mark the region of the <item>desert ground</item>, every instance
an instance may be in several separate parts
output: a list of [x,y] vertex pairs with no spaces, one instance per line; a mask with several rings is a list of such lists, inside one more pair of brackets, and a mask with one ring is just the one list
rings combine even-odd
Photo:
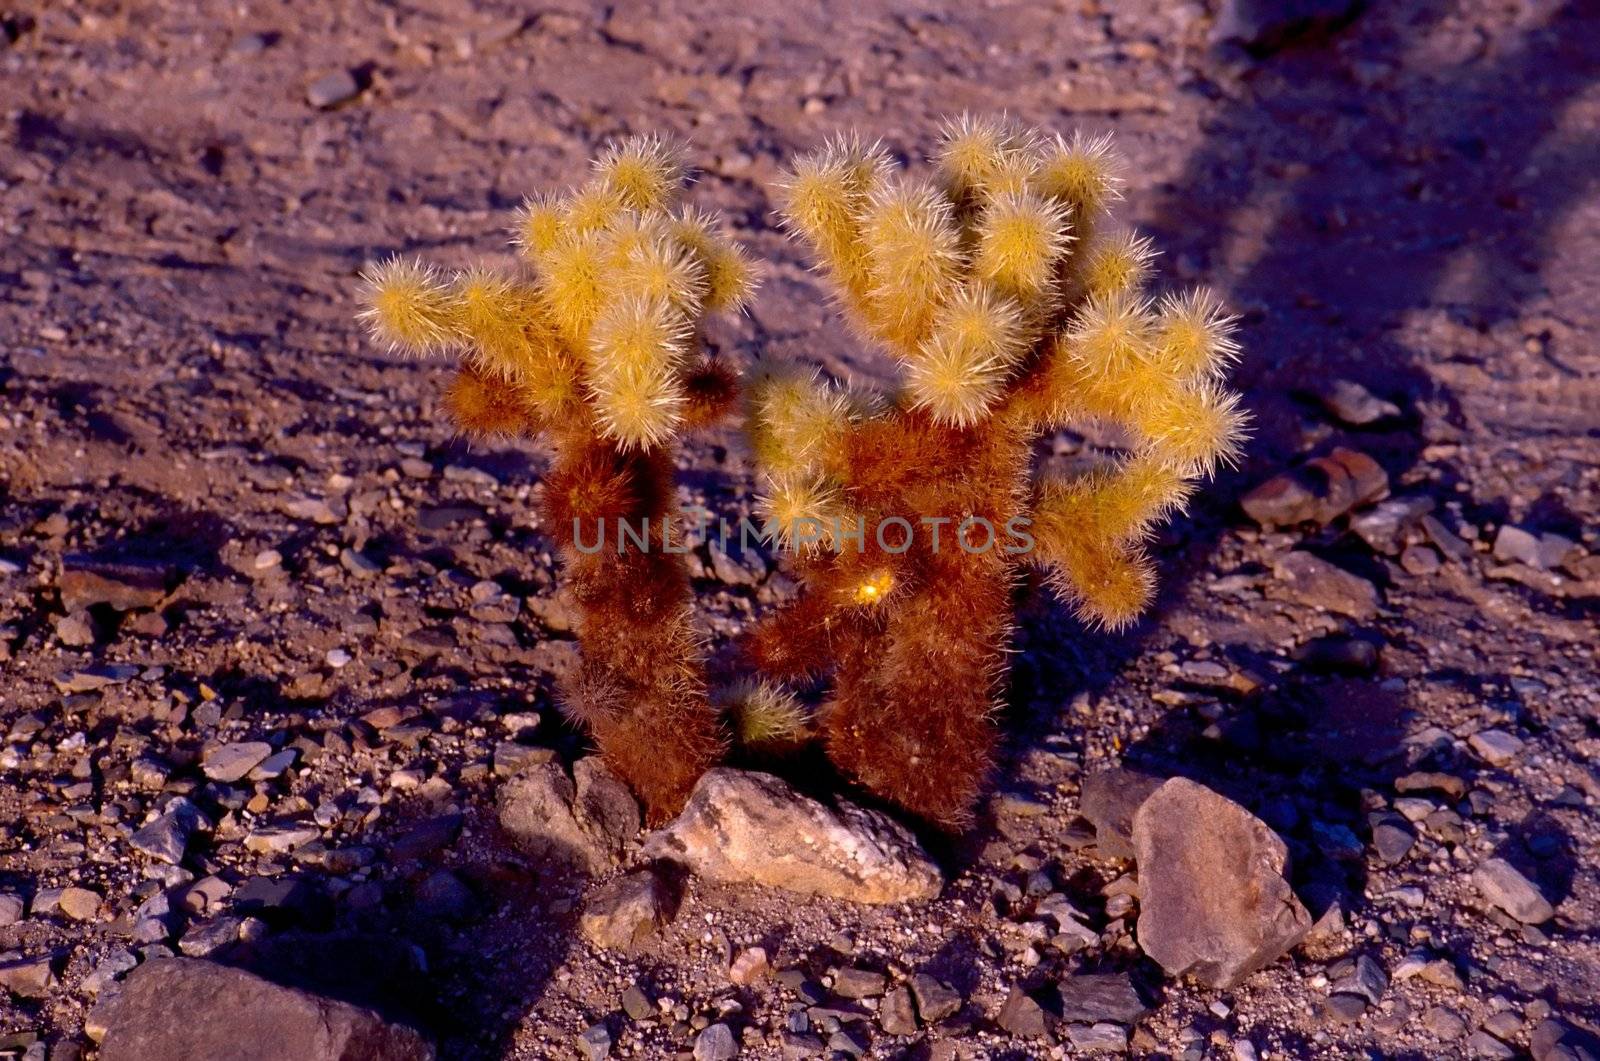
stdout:
[[[103,1002],[140,966],[172,953],[233,961],[421,1025],[446,1059],[838,1056],[1023,1059],[1106,1051],[1174,1058],[1600,1057],[1600,627],[1600,9],[1583,1],[1336,2],[616,3],[27,0],[0,9],[0,1058],[93,1058]],[[464,442],[440,412],[447,367],[376,347],[356,320],[364,265],[400,251],[449,267],[510,258],[506,229],[523,195],[576,182],[601,144],[628,133],[671,132],[691,144],[694,203],[718,211],[768,275],[749,313],[713,326],[709,342],[739,365],[767,353],[809,360],[840,379],[883,384],[892,365],[851,333],[772,214],[771,183],[795,154],[851,127],[915,162],[931,149],[943,116],[1007,112],[1047,130],[1111,132],[1127,161],[1123,217],[1156,239],[1166,282],[1211,284],[1241,317],[1238,385],[1255,422],[1248,454],[1156,542],[1162,590],[1149,617],[1116,636],[1083,627],[1034,581],[1020,587],[1003,765],[976,827],[955,837],[911,826],[945,878],[937,899],[874,906],[686,878],[671,916],[636,948],[606,949],[579,930],[593,884],[512,843],[497,825],[496,792],[526,763],[572,763],[590,750],[553,701],[553,675],[575,651],[536,504],[547,453],[537,444]],[[1316,930],[1288,955],[1225,990],[1166,975],[1138,946],[1136,877],[1082,818],[1082,781],[1114,766],[1197,780],[1248,807],[1283,838]],[[696,605],[715,652],[785,589],[780,559],[700,554]],[[753,474],[731,427],[691,444],[681,465],[684,498],[733,515],[749,511]],[[1260,487],[1338,451],[1370,457],[1367,481],[1304,504]],[[1062,982],[1089,973],[1121,975],[1145,1004],[1072,1021],[1049,1004]],[[167,860],[133,839],[179,796],[205,819]],[[1517,916],[1478,882],[1498,858],[1554,910]],[[770,768],[819,798],[861,798],[804,756]],[[1063,431],[1039,459],[1069,460],[1115,441]],[[266,746],[240,776],[215,767],[218,747]],[[906,983],[954,992],[948,1007],[908,1001]],[[1088,938],[1064,939],[1061,902],[1082,913]],[[192,1020],[228,1026],[225,1000]]]

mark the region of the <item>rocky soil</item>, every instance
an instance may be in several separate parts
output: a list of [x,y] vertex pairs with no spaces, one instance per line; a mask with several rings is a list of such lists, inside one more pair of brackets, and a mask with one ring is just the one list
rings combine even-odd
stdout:
[[[0,1059],[158,1056],[175,1011],[245,1058],[269,1029],[400,1057],[424,1056],[414,1024],[450,1059],[847,1056],[1021,1059],[1109,1052],[1188,1058],[1599,1056],[1600,1010],[1600,628],[1600,195],[1600,16],[1585,2],[1266,3],[694,4],[272,4],[250,0],[26,2],[0,9]],[[1248,458],[1157,544],[1167,581],[1153,616],[1118,638],[1081,629],[1035,585],[1022,587],[1005,766],[979,826],[960,839],[906,832],[803,757],[718,781],[753,821],[790,820],[835,844],[821,863],[728,841],[721,814],[652,837],[551,703],[552,678],[575,651],[534,503],[546,455],[536,446],[466,446],[439,417],[441,366],[401,361],[369,346],[352,319],[362,263],[398,249],[454,265],[501,253],[509,211],[525,192],[571,181],[607,136],[669,129],[695,144],[698,203],[722,210],[771,273],[754,311],[711,336],[735,360],[780,351],[869,382],[888,368],[848,336],[772,220],[765,187],[788,156],[851,124],[915,156],[944,112],[1008,111],[1044,127],[1113,130],[1128,157],[1127,216],[1156,236],[1169,279],[1214,283],[1244,315],[1241,381],[1258,427]],[[789,586],[771,557],[700,553],[697,589],[714,647]],[[685,455],[684,498],[736,516],[749,504],[750,471],[730,430]],[[1039,456],[1069,463],[1116,441],[1063,432]],[[1230,880],[1263,884],[1276,907],[1240,902]]]

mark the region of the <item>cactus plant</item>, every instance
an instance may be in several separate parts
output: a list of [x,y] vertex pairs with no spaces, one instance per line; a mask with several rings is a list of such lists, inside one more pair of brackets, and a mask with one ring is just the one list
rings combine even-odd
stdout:
[[720,756],[726,738],[707,696],[701,647],[692,626],[690,586],[682,558],[673,482],[675,452],[684,432],[713,423],[734,408],[737,378],[726,364],[704,355],[700,329],[706,314],[740,308],[752,290],[752,268],[707,214],[679,205],[685,177],[681,150],[659,139],[638,138],[619,143],[596,160],[593,179],[566,194],[531,197],[518,215],[514,239],[523,262],[515,272],[476,267],[446,279],[425,265],[396,257],[367,272],[367,319],[377,340],[415,354],[455,352],[460,364],[446,396],[447,410],[463,431],[481,435],[542,436],[555,452],[543,489],[541,524],[558,544],[568,591],[576,609],[581,661],[559,689],[564,709],[588,728],[604,757],[641,798],[654,821],[674,814],[701,773]]
[[[773,681],[833,679],[820,719],[828,755],[866,788],[938,824],[955,827],[966,823],[994,759],[994,711],[1012,625],[1011,590],[1024,564],[1042,567],[1049,585],[1091,626],[1123,628],[1145,608],[1153,592],[1153,567],[1142,545],[1155,527],[1183,506],[1195,483],[1237,455],[1245,418],[1220,378],[1236,355],[1229,317],[1209,293],[1147,296],[1152,246],[1110,222],[1120,180],[1107,138],[1044,136],[1000,121],[960,118],[945,128],[931,177],[907,172],[877,146],[842,137],[799,161],[780,189],[785,223],[807,243],[855,330],[893,355],[902,369],[900,393],[874,404],[790,363],[758,366],[746,393],[750,440],[760,471],[764,511],[789,550],[803,593],[754,629],[747,646],[756,665]],[[1086,474],[1035,481],[1032,449],[1041,435],[1080,420],[1110,421],[1130,435],[1129,453]]]

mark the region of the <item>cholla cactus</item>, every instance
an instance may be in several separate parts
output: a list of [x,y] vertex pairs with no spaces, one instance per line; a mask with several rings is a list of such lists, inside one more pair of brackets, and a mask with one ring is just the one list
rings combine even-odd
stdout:
[[[964,824],[993,760],[993,707],[1012,625],[1011,589],[1022,563],[1040,564],[1054,589],[1092,626],[1123,627],[1151,598],[1154,573],[1141,541],[1186,501],[1193,483],[1236,455],[1244,417],[1219,378],[1236,354],[1230,319],[1211,295],[1197,292],[1154,301],[1143,291],[1153,253],[1148,243],[1109,225],[1118,183],[1108,139],[1046,137],[999,122],[962,118],[946,128],[931,177],[906,173],[878,148],[843,138],[799,162],[782,188],[782,212],[791,229],[808,242],[854,326],[899,359],[904,390],[879,408],[790,365],[759,370],[747,393],[751,442],[762,472],[765,512],[793,551],[803,595],[755,629],[749,645],[756,663],[774,680],[801,680],[832,672],[834,686],[821,716],[828,754],[867,788],[941,825]],[[1030,483],[1032,444],[1040,434],[1084,418],[1116,422],[1134,439],[1129,456],[1084,475]]]
[[558,544],[577,615],[582,662],[561,689],[564,708],[589,728],[603,755],[643,799],[654,821],[675,813],[699,775],[720,756],[725,741],[705,689],[701,647],[691,627],[689,582],[680,555],[664,550],[666,535],[678,533],[673,490],[674,455],[681,432],[717,421],[735,404],[736,378],[727,367],[701,354],[700,327],[706,313],[740,308],[752,289],[752,269],[708,215],[678,206],[685,175],[679,150],[657,139],[632,139],[599,157],[592,180],[568,194],[529,199],[519,214],[514,237],[524,263],[518,273],[475,268],[446,279],[420,264],[395,258],[369,271],[367,317],[376,338],[411,353],[458,353],[460,364],[446,404],[461,429],[476,434],[544,435],[555,448],[554,465],[544,484],[542,522]]

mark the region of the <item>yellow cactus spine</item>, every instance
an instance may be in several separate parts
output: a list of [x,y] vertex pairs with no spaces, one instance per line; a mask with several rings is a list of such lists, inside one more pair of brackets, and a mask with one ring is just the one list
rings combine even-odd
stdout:
[[396,256],[368,268],[362,274],[366,307],[359,315],[376,341],[391,349],[414,355],[440,353],[454,343],[455,335],[451,326],[450,295],[448,287],[430,266]]

